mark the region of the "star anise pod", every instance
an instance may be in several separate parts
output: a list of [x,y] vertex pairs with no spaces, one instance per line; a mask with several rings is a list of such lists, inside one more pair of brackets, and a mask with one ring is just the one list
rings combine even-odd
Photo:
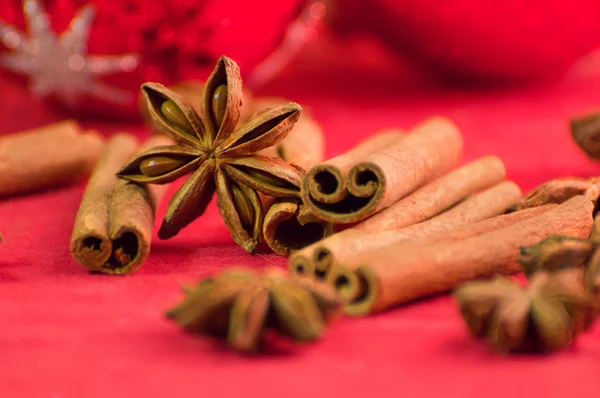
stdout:
[[464,284],[455,293],[462,315],[471,334],[476,337],[485,337],[489,344],[500,352],[523,351],[552,351],[564,348],[570,345],[575,335],[589,327],[593,318],[593,303],[590,296],[583,286],[583,270],[579,268],[571,268],[555,272],[539,271],[532,276],[529,287],[524,288],[504,278],[497,278],[491,281],[475,281]]
[[310,281],[289,277],[277,270],[260,273],[247,269],[235,268],[226,271],[214,278],[203,279],[195,288],[185,290],[186,296],[182,302],[167,312],[167,316],[186,331],[222,338],[234,349],[244,352],[256,351],[260,346],[265,328],[271,328],[298,341],[309,341],[319,338],[324,332],[326,323],[335,315],[340,312],[342,303],[328,286]]
[[555,235],[544,239],[535,245],[521,247],[519,261],[525,274],[530,276],[539,270],[557,270],[562,268],[583,267],[588,263],[596,248],[596,244],[589,240],[566,236]]
[[173,181],[187,174],[192,173],[171,200],[158,235],[162,239],[173,238],[183,227],[202,215],[216,190],[218,208],[234,240],[248,252],[253,253],[260,239],[263,216],[263,209],[257,192],[276,197],[298,197],[303,171],[279,159],[256,154],[261,150],[274,145],[284,138],[300,116],[301,108],[298,104],[290,103],[259,112],[238,127],[242,97],[242,85],[238,67],[230,58],[222,57],[204,86],[199,115],[190,104],[177,94],[159,84],[146,82],[142,87],[151,118],[159,129],[176,140],[179,144],[153,148],[137,156],[117,174],[120,178],[140,183],[165,184]]
[[585,272],[585,285],[587,290],[591,293],[594,298],[594,302],[596,311],[596,316],[600,315],[600,251],[596,249],[596,251],[588,263],[587,268]]
[[529,193],[518,202],[509,208],[508,212],[516,211],[548,204],[561,204],[575,196],[579,195],[583,195],[595,202],[598,200],[600,186],[600,178],[596,177],[591,178],[571,177],[564,177],[549,181],[537,187]]

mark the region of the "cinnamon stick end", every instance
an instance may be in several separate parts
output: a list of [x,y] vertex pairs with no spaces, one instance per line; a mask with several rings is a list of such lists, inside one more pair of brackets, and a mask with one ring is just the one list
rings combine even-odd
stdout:
[[294,251],[302,249],[325,238],[333,232],[333,226],[329,223],[317,219],[309,220],[304,218],[300,220],[300,208],[296,202],[292,201],[281,201],[273,204],[269,209],[265,217],[263,225],[263,232],[265,240],[269,247],[275,252],[281,255],[287,256]]

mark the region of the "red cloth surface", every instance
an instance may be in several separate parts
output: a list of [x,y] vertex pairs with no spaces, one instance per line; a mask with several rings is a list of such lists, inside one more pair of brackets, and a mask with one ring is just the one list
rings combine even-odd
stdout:
[[[600,389],[600,325],[580,337],[571,349],[549,356],[524,355],[505,357],[494,353],[486,346],[470,339],[450,296],[432,298],[363,319],[346,318],[333,323],[321,341],[301,347],[276,338],[265,355],[249,359],[228,351],[212,341],[182,333],[163,316],[163,311],[181,298],[180,286],[236,263],[258,267],[285,265],[285,259],[271,254],[248,255],[233,243],[214,206],[171,241],[154,240],[150,258],[137,274],[125,277],[91,275],[74,263],[68,252],[71,230],[84,184],[0,201],[0,228],[6,240],[0,245],[0,397],[92,398],[97,397],[338,397],[422,397],[459,398],[533,396],[556,397],[598,397]],[[349,44],[329,42],[311,45],[285,73],[258,94],[285,96],[310,108],[327,133],[327,155],[337,155],[377,129],[396,126],[408,129],[430,115],[444,115],[454,120],[465,134],[465,162],[482,155],[497,154],[507,163],[508,176],[527,190],[551,178],[570,175],[589,176],[600,174],[600,164],[587,160],[570,140],[567,118],[600,107],[600,61],[594,56],[578,65],[561,81],[547,86],[488,90],[441,87],[426,80],[407,65],[380,52],[375,44],[361,40]],[[38,126],[65,116],[35,104],[23,94],[21,86],[5,78],[0,81],[0,134]],[[99,129],[106,135],[123,129],[146,135],[145,129],[131,124],[84,120],[82,125]],[[158,212],[157,225],[165,209],[166,201]]]

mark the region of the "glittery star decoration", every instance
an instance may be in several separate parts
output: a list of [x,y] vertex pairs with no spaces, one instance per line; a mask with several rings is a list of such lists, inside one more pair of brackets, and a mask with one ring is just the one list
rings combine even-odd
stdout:
[[92,6],[85,6],[78,10],[70,25],[62,34],[58,35],[51,29],[50,18],[38,0],[25,0],[22,4],[29,37],[15,27],[0,21],[0,40],[11,52],[0,56],[0,66],[15,73],[28,76],[31,91],[36,98],[54,97],[71,108],[77,107],[77,102],[82,98],[95,98],[112,104],[125,105],[135,100],[135,96],[126,90],[102,83],[99,78],[110,74],[134,71],[140,62],[136,53],[116,56],[110,55],[101,56],[88,54],[87,45],[90,29],[96,13]]

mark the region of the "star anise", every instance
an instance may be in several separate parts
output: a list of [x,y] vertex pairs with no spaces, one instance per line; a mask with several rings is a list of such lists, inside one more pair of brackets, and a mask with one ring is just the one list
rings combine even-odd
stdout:
[[464,284],[455,293],[461,312],[469,330],[473,336],[486,338],[489,344],[500,352],[523,351],[552,351],[561,349],[570,345],[575,335],[589,328],[593,315],[593,303],[583,284],[583,270],[579,268],[571,268],[554,272],[538,271],[532,276],[529,287],[524,288],[504,278],[497,278],[491,281],[475,281]]
[[596,250],[594,254],[591,258],[587,265],[587,268],[585,272],[585,285],[587,290],[594,298],[596,312],[596,316],[600,316],[600,251]]
[[202,214],[216,191],[218,208],[234,240],[248,252],[252,254],[259,242],[264,215],[258,192],[275,197],[298,197],[303,171],[279,159],[256,154],[261,150],[276,144],[283,139],[300,116],[301,108],[298,104],[290,103],[259,112],[237,128],[242,100],[242,85],[238,67],[230,58],[222,57],[204,86],[199,115],[190,104],[177,94],[159,84],[146,82],[142,88],[152,120],[159,129],[176,140],[178,145],[157,147],[140,154],[117,174],[120,178],[140,183],[165,184],[173,181],[186,174],[192,173],[171,200],[158,235],[162,239],[172,238],[183,228]]
[[333,291],[328,286],[305,280],[289,277],[275,269],[262,274],[245,268],[232,268],[213,278],[204,279],[194,288],[185,290],[186,297],[180,304],[167,312],[167,316],[187,331],[225,339],[230,346],[238,351],[249,352],[256,351],[260,346],[265,328],[271,328],[298,341],[309,341],[319,338],[324,332],[326,323],[341,310],[341,303]]
[[596,244],[589,240],[566,236],[555,235],[547,238],[534,245],[521,247],[520,252],[521,255],[518,260],[522,267],[524,273],[529,276],[540,270],[557,270],[562,268],[581,267],[585,266],[589,261],[597,247]]

